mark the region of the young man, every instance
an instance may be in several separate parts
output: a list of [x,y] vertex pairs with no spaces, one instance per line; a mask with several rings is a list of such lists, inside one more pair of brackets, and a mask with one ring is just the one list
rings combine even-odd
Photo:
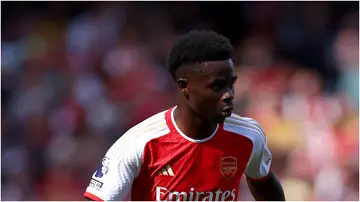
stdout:
[[101,200],[194,201],[208,200],[215,201],[237,201],[240,181],[243,174],[247,175],[247,182],[255,200],[285,200],[282,187],[270,170],[271,164],[271,154],[266,145],[266,139],[262,130],[256,121],[233,114],[234,83],[237,77],[231,57],[232,47],[229,41],[225,38],[209,31],[192,31],[180,38],[173,46],[168,59],[168,67],[179,88],[179,96],[177,106],[153,116],[135,126],[125,133],[109,150],[104,157],[101,165],[92,177],[90,184],[86,190],[85,197],[91,200]]

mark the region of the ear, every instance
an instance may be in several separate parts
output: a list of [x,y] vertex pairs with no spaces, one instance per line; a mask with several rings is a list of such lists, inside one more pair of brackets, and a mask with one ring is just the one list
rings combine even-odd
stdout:
[[188,84],[188,83],[187,79],[183,78],[179,78],[178,80],[177,78],[177,83],[179,88],[180,88],[181,93],[185,96],[186,99],[189,99]]

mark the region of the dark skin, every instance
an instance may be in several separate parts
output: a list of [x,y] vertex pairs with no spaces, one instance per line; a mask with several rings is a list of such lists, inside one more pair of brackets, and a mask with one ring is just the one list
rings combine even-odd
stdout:
[[[237,78],[235,69],[231,60],[224,60],[226,61],[209,62],[198,64],[199,69],[191,65],[182,67],[176,72],[177,78],[177,83],[180,90],[179,98],[177,107],[174,113],[174,118],[180,130],[189,137],[195,139],[203,139],[211,135],[216,128],[217,124],[223,122],[225,118],[231,115],[231,107],[233,106],[234,92],[234,84]],[[247,177],[247,182],[250,190],[255,200],[280,201],[284,201],[285,199],[283,190],[280,184],[271,171],[269,177],[260,182],[251,179]],[[192,71],[194,69],[199,71]]]
[[[180,94],[177,108],[174,113],[175,120],[181,130],[191,138],[196,139],[202,139],[208,137],[215,129],[217,124],[224,121],[224,119],[232,114],[223,112],[224,107],[233,107],[234,89],[233,85],[237,78],[235,69],[230,59],[229,61],[213,62],[209,62],[201,64],[193,64],[202,67],[194,67],[196,68],[186,67],[182,68],[177,74],[184,75],[178,78],[177,83],[180,90]],[[199,134],[204,134],[200,136]]]
[[[234,96],[234,84],[237,78],[235,68],[231,59],[222,61],[214,61],[198,64],[194,64],[181,67],[176,73],[177,83],[180,90],[178,106],[174,112],[174,118],[180,130],[189,137],[195,139],[203,139],[210,136],[216,128],[217,124],[222,122],[231,114]],[[247,177],[247,183],[252,194],[256,201],[260,201],[264,200],[269,201],[285,201],[284,193],[281,185],[271,171],[265,180],[259,181]]]
[[248,177],[246,177],[246,179],[249,189],[256,201],[285,201],[285,197],[283,189],[280,183],[277,179],[273,172],[270,171],[269,175],[268,176],[265,180],[260,181],[256,181]]

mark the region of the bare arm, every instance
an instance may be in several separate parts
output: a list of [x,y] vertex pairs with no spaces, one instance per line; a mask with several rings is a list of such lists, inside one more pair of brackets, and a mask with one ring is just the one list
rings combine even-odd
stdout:
[[259,181],[251,179],[252,178],[246,177],[246,179],[247,183],[252,194],[256,201],[285,201],[285,197],[283,189],[280,183],[272,172],[270,172],[267,178],[263,180]]

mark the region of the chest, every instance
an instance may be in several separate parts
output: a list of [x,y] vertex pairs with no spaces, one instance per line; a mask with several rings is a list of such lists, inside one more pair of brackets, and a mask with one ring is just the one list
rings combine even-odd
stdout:
[[159,142],[149,145],[149,153],[151,153],[147,169],[149,175],[153,183],[154,191],[156,191],[156,187],[160,187],[172,190],[183,192],[194,190],[200,192],[215,192],[219,189],[223,189],[223,191],[237,189],[242,175],[246,167],[252,151],[252,145],[246,139],[237,139],[230,141],[217,141],[215,140],[198,144],[184,141],[176,142],[169,141]]

